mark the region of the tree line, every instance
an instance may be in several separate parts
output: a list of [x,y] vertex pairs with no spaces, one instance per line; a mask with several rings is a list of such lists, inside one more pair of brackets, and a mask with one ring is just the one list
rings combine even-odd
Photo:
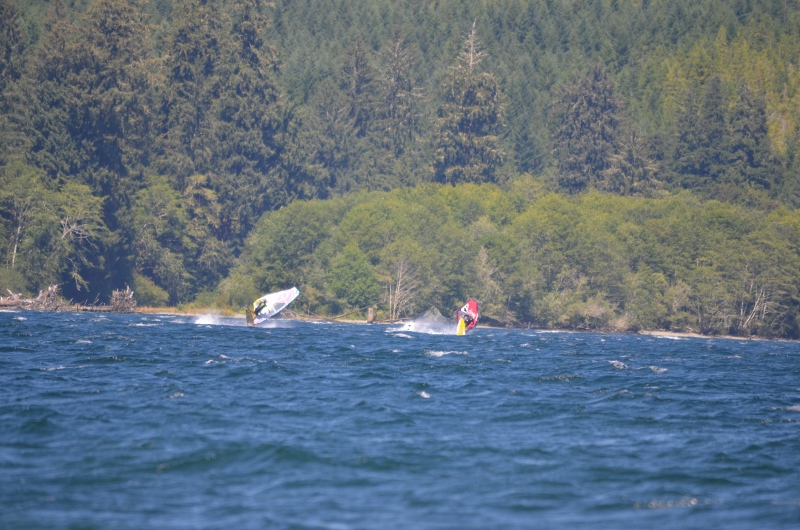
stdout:
[[[231,281],[259,217],[300,201],[340,199],[355,193],[429,185],[495,184],[505,192],[523,186],[570,196],[592,192],[667,200],[684,192],[764,212],[798,207],[798,71],[800,10],[786,2],[619,0],[575,3],[546,0],[451,0],[424,4],[402,1],[122,0],[16,2],[0,0],[0,288],[32,292],[57,282],[69,298],[91,301],[129,283],[147,304],[182,304]],[[319,292],[344,294],[347,284],[363,284],[355,277]],[[460,284],[452,277],[441,296],[461,297]],[[392,298],[390,313],[401,313],[400,298]]]
[[325,201],[300,201],[264,216],[252,232],[229,277],[203,299],[203,303],[242,307],[262,292],[296,284],[302,293],[293,310],[313,314],[338,314],[374,304],[381,319],[412,317],[434,305],[448,315],[470,297],[478,299],[486,321],[516,326],[613,331],[664,329],[710,334],[798,338],[800,334],[800,213],[781,207],[768,212],[717,201],[703,201],[687,192],[663,198],[630,197],[591,192],[572,196],[542,191],[531,193],[532,183],[519,183],[507,192],[492,184],[451,186],[431,184],[385,192],[363,192]]

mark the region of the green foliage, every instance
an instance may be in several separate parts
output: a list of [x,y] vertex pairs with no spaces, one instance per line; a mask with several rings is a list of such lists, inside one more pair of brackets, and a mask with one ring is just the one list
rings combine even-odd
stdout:
[[614,94],[614,89],[603,68],[598,65],[592,65],[585,76],[575,80],[564,88],[558,102],[561,121],[553,136],[554,155],[560,172],[558,179],[561,187],[571,193],[579,192],[591,186],[602,188],[606,186],[603,180],[604,172],[611,167],[612,156],[617,152],[620,105]]
[[87,275],[103,268],[102,250],[111,239],[103,218],[103,198],[94,196],[88,186],[70,182],[55,190],[45,187],[40,171],[25,164],[15,162],[5,167],[0,182],[0,207],[6,238],[2,249],[4,261],[9,269],[17,269],[25,279],[27,289],[33,293],[50,285],[64,283],[64,292],[68,297],[88,289]]
[[220,305],[241,309],[248,306],[263,294],[257,289],[252,276],[234,272],[221,282],[217,289]]
[[[690,1],[549,2],[537,0],[416,2],[381,0],[331,1],[193,0],[0,2],[0,257],[6,269],[19,271],[30,292],[58,282],[68,298],[92,299],[144,277],[169,294],[169,303],[183,303],[236,275],[253,276],[251,287],[237,281],[216,294],[228,301],[298,284],[308,310],[334,311],[340,302],[331,286],[331,268],[352,242],[366,255],[394,315],[432,304],[450,308],[476,292],[499,320],[623,330],[657,326],[772,334],[794,334],[792,274],[769,263],[793,263],[795,248],[762,225],[757,218],[800,205],[800,51],[798,6],[786,2]],[[555,190],[582,192],[591,188],[616,195],[658,198],[615,202],[596,193],[572,200],[547,194]],[[679,195],[687,190],[698,197],[744,206],[730,210]],[[280,210],[299,201],[338,198],[324,208],[314,201]],[[463,183],[498,182],[512,191]],[[725,250],[726,243],[748,258],[742,261]],[[451,189],[426,186],[432,181],[459,185]],[[386,196],[348,193],[399,190]]]
[[478,67],[485,57],[479,42],[476,29],[476,21],[466,39],[456,65],[443,83],[443,103],[437,114],[437,131],[433,139],[435,147],[434,170],[437,181],[455,184],[467,182],[492,182],[496,180],[495,173],[503,158],[499,143],[498,133],[503,124],[504,107],[498,78],[487,72],[481,72]]
[[382,289],[376,274],[364,253],[360,251],[357,245],[353,243],[345,247],[342,252],[335,257],[331,263],[330,280],[331,289],[336,297],[353,307],[362,308],[375,303],[379,300]]
[[164,290],[158,286],[149,278],[136,273],[134,276],[133,289],[137,303],[137,305],[147,307],[165,307],[169,302],[169,294]]
[[0,292],[5,296],[9,294],[9,291],[16,294],[20,294],[24,296],[29,294],[26,288],[26,282],[24,276],[21,271],[14,269],[4,268],[0,268]]
[[163,178],[150,178],[147,186],[138,192],[132,208],[133,222],[136,232],[134,243],[136,254],[136,270],[142,274],[150,277],[163,289],[168,292],[171,304],[186,299],[187,284],[190,280],[183,265],[183,253],[191,251],[192,242],[184,236],[188,220],[178,193],[171,188]]
[[435,305],[447,313],[471,297],[478,299],[485,315],[501,322],[548,327],[625,331],[667,329],[702,333],[798,337],[797,317],[800,299],[797,288],[800,265],[800,219],[795,211],[777,210],[765,216],[757,210],[714,201],[702,202],[688,194],[657,199],[621,197],[595,192],[568,197],[552,193],[525,199],[491,185],[429,186],[386,193],[364,193],[345,199],[295,203],[262,218],[236,268],[238,278],[270,278],[271,283],[260,281],[264,292],[296,285],[304,296],[300,302],[314,312],[333,313],[380,302],[381,313],[393,317]]
[[5,88],[20,77],[23,67],[22,62],[26,44],[25,32],[21,22],[20,12],[10,0],[0,0],[0,95],[4,92]]

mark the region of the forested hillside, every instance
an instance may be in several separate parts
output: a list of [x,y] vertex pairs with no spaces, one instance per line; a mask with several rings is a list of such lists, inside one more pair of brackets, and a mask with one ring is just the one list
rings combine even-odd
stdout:
[[326,201],[298,202],[264,216],[253,231],[232,274],[206,302],[242,306],[266,286],[299,285],[304,295],[293,309],[314,314],[338,314],[383,300],[380,317],[393,319],[413,316],[431,306],[455,311],[469,296],[480,300],[483,315],[505,324],[577,329],[613,330],[666,329],[706,333],[798,337],[798,286],[800,282],[800,212],[779,208],[767,214],[733,204],[700,200],[686,193],[667,198],[620,197],[594,191],[573,196],[551,193],[529,196],[529,186],[518,185],[506,192],[493,185],[424,185],[387,192],[364,192]]
[[[424,253],[443,253],[414,263],[422,281],[410,307],[448,306],[490,284],[457,273],[448,263],[482,263],[494,272],[496,292],[481,294],[491,317],[518,324],[625,329],[618,319],[630,315],[630,327],[655,326],[790,336],[797,334],[798,300],[785,265],[798,257],[792,221],[800,201],[800,70],[800,7],[796,2],[729,0],[500,0],[301,0],[82,0],[0,0],[0,290],[35,292],[55,282],[74,301],[105,299],[113,289],[131,285],[143,304],[178,304],[200,299],[238,302],[255,292],[298,284],[307,306],[329,312],[376,302],[385,313],[397,315],[395,267],[368,245],[385,228],[378,218],[367,218],[359,236],[341,226],[358,206],[404,196],[486,193],[514,205],[506,221],[466,214],[428,225],[448,233],[405,234]],[[552,204],[562,204],[573,213],[550,212],[581,240],[599,227],[581,220],[602,202],[607,222],[627,226],[636,210],[689,211],[661,228],[709,249],[682,250],[680,266],[659,258],[672,243],[649,231],[630,233],[623,244],[580,257],[559,246],[548,247],[550,265],[543,270],[537,218]],[[624,282],[640,275],[659,275],[664,284],[647,296],[684,289],[688,300],[716,282],[697,279],[720,273],[727,283],[722,323],[706,325],[701,314],[675,302],[664,316],[632,316]],[[740,265],[755,275],[753,261],[777,276],[758,314],[742,324],[746,308],[734,286]],[[738,216],[737,223],[699,220],[706,210]],[[281,238],[264,228],[284,216],[292,221]],[[403,203],[405,226],[418,226],[413,203]],[[302,229],[313,235],[300,249],[288,235]],[[630,248],[647,248],[654,256],[631,260]],[[759,234],[761,243],[745,244],[743,234]],[[603,318],[574,317],[581,311],[602,312]],[[268,249],[272,258],[256,258],[257,249]],[[480,240],[490,231],[502,244]]]

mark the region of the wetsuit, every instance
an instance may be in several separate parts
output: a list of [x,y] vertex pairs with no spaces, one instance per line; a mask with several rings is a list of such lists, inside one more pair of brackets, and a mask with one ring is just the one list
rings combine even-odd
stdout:
[[476,301],[471,298],[458,312],[459,317],[464,319],[466,326],[466,330],[472,329],[476,326],[477,322],[478,314],[478,305]]

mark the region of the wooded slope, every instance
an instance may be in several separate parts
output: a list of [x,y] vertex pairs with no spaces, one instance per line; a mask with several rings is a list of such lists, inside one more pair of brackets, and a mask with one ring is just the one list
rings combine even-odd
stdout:
[[[792,2],[727,0],[689,1],[447,0],[431,2],[376,0],[317,0],[262,2],[258,0],[101,0],[80,2],[0,0],[0,282],[0,288],[32,292],[56,283],[75,301],[106,299],[113,290],[131,284],[144,304],[177,304],[214,291],[234,267],[241,273],[246,239],[262,215],[298,201],[344,198],[355,192],[392,190],[435,183],[455,186],[492,184],[500,195],[526,186],[528,197],[553,191],[574,208],[587,207],[579,196],[592,190],[614,197],[647,197],[661,206],[714,199],[741,208],[744,216],[790,215],[800,202],[798,167],[800,8]],[[549,279],[523,303],[518,286],[497,283],[516,321],[565,325],[563,315],[547,320],[535,308],[561,284]],[[419,299],[448,305],[468,294],[454,278]],[[319,286],[320,306],[333,307],[339,288]],[[602,291],[616,312],[623,304],[607,281]],[[690,277],[662,270],[671,289]],[[580,269],[564,249],[558,251],[566,269]],[[715,264],[750,258],[718,252]],[[261,278],[258,289],[278,288],[279,278]],[[392,304],[376,290],[366,290],[391,313]],[[275,266],[288,270],[299,256],[286,256]],[[480,259],[482,246],[467,245],[470,260]],[[378,269],[383,293],[392,267]],[[348,252],[370,253],[358,240]],[[319,223],[339,226],[331,205],[331,216]],[[695,260],[685,271],[703,271],[702,262]],[[462,235],[476,219],[462,219]],[[519,245],[520,234],[500,230]],[[683,230],[694,231],[693,221],[682,220]],[[628,264],[629,273],[638,275],[638,264]],[[608,212],[622,223],[625,212]]]

